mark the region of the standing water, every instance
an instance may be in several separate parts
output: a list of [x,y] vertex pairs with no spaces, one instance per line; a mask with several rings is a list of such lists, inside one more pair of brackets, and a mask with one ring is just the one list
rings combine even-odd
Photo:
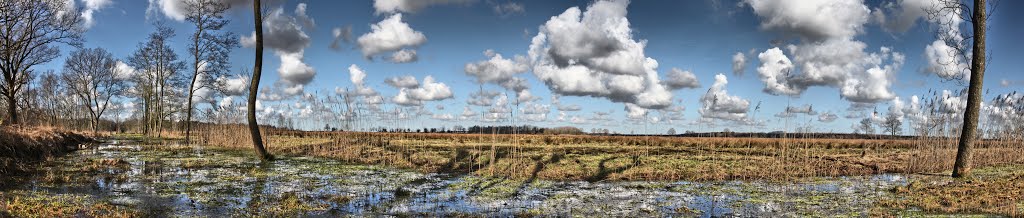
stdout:
[[817,178],[785,183],[731,181],[706,183],[680,181],[674,182],[565,182],[516,180],[465,175],[431,174],[374,166],[353,165],[329,159],[298,157],[285,157],[263,164],[245,151],[177,146],[143,145],[138,142],[116,140],[44,163],[37,173],[17,179],[17,183],[4,188],[2,192],[30,195],[66,195],[85,196],[83,201],[102,202],[134,209],[151,216],[181,216],[270,215],[293,216],[383,215],[447,216],[474,214],[492,216],[697,216],[708,217],[731,216],[805,216],[866,215],[874,200],[889,197],[888,190],[894,186],[907,184],[907,178],[897,175],[881,175],[866,177]]

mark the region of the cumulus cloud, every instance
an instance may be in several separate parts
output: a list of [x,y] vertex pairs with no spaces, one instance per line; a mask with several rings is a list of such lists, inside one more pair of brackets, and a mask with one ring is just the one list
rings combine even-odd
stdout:
[[472,110],[469,106],[465,106],[463,112],[459,115],[459,119],[462,120],[468,120],[472,119],[478,115],[480,114]]
[[838,88],[842,97],[854,103],[875,103],[892,99],[896,96],[891,89],[892,79],[905,60],[904,55],[887,47],[880,47],[878,52],[864,52],[868,45],[853,38],[863,32],[864,25],[868,20],[870,11],[861,0],[833,0],[804,2],[773,0],[748,0],[744,2],[761,18],[761,28],[794,35],[803,41],[799,44],[786,46],[789,56],[776,46],[757,55],[761,63],[757,70],[760,77],[765,86],[764,92],[775,95],[800,96],[808,87],[821,86]]
[[479,91],[470,93],[470,97],[467,100],[467,104],[472,105],[486,107],[491,107],[494,103],[494,99],[501,94],[500,92],[485,90],[481,90]]
[[700,86],[699,82],[696,77],[692,72],[688,71],[681,70],[677,68],[672,68],[667,74],[665,78],[662,82],[662,84],[670,89],[695,88],[699,88]]
[[758,55],[761,64],[757,69],[758,74],[765,86],[764,92],[775,95],[799,96],[808,88],[814,86],[822,86],[838,88],[842,97],[852,102],[861,103],[875,103],[892,99],[896,95],[891,91],[892,79],[905,60],[903,54],[891,51],[889,47],[881,47],[878,53],[864,53],[866,46],[863,42],[844,39],[832,39],[826,41],[797,45],[791,45],[787,48],[793,56],[793,61],[777,47],[766,50]]
[[[263,28],[264,46],[271,48],[278,52],[285,53],[301,53],[305,48],[309,46],[311,39],[303,30],[297,19],[284,13],[283,8],[277,8],[264,18]],[[255,31],[248,36],[242,36],[240,43],[246,47],[251,47],[255,46]]]
[[303,55],[302,53],[287,53],[285,54],[279,54],[281,63],[277,71],[280,76],[281,81],[285,82],[289,85],[305,85],[311,82],[316,74],[315,70],[302,61]]
[[732,65],[733,75],[738,76],[743,76],[744,73],[746,68],[746,58],[745,54],[741,52],[737,52],[732,58]]
[[[413,29],[406,23],[402,22],[402,14],[398,13],[390,16],[379,22],[371,25],[371,32],[362,35],[356,40],[365,58],[372,58],[376,55],[388,52],[395,52],[401,50],[419,46],[426,42],[427,38],[423,33]],[[409,50],[405,53],[408,53],[413,50]]]
[[249,83],[250,77],[240,75],[235,77],[222,77],[218,78],[222,93],[228,96],[242,96],[248,94]]
[[933,9],[938,3],[938,1],[932,0],[899,0],[893,2],[883,3],[881,8],[876,8],[872,13],[876,21],[880,23],[887,31],[895,33],[904,33],[916,24],[917,20],[923,18],[927,18],[927,10]]
[[436,82],[432,76],[426,76],[423,80],[423,84],[416,86],[408,86],[410,87],[397,86],[395,87],[400,87],[399,94],[393,97],[392,101],[397,104],[405,106],[416,106],[421,105],[425,101],[437,101],[452,98],[453,94],[450,87],[443,83]]
[[[285,14],[284,8],[278,7],[265,17],[263,24],[264,38],[264,46],[268,47],[274,50],[274,54],[278,56],[280,60],[280,65],[277,71],[280,77],[279,83],[286,86],[282,88],[283,93],[289,95],[295,95],[303,93],[303,87],[311,82],[316,74],[316,70],[312,67],[306,64],[303,59],[305,49],[310,45],[311,39],[304,31],[297,18]],[[244,47],[251,47],[255,46],[255,31],[248,36],[241,37],[240,42]],[[305,9],[297,8],[296,13],[305,13]],[[299,7],[305,7],[305,4],[300,4]]]
[[969,80],[970,71],[967,62],[962,56],[958,55],[956,48],[951,47],[941,40],[937,40],[926,46],[924,52],[927,63],[925,70],[925,72],[934,74],[944,79],[953,80],[962,79]]
[[413,13],[432,5],[453,4],[466,4],[476,1],[474,0],[374,0],[373,6],[376,14],[406,12]]
[[393,53],[392,54],[388,60],[389,61],[393,63],[407,63],[414,62],[418,60],[418,58],[416,50],[407,49],[403,49]]
[[117,61],[115,64],[115,78],[117,79],[124,80],[132,78],[133,76],[138,75],[138,71],[133,67],[121,61]]
[[525,57],[517,55],[511,59],[507,59],[492,50],[487,50],[483,53],[491,59],[466,64],[464,70],[466,74],[475,78],[478,83],[486,83],[503,84],[509,81],[517,74],[523,73],[529,70],[529,65],[528,61]]
[[716,74],[714,83],[705,94],[700,98],[701,108],[697,111],[705,118],[735,121],[740,121],[745,119],[750,105],[750,101],[737,96],[729,95],[725,87],[728,83],[727,77],[722,74]]
[[307,4],[305,3],[299,3],[299,5],[298,3],[294,12],[299,20],[303,22],[301,23],[305,26],[304,27],[312,29],[315,28],[315,20],[314,20],[307,15]]
[[339,87],[336,87],[336,94],[343,96],[350,96],[367,97],[363,100],[374,99],[380,99],[378,98],[370,98],[373,97],[380,97],[377,91],[365,85],[366,72],[353,63],[348,69],[350,77],[350,80],[354,86],[353,89],[343,89]]
[[[148,19],[161,14],[168,18],[178,21],[184,21],[187,17],[187,11],[188,9],[185,1],[179,0],[148,0],[148,4],[146,14]],[[225,3],[230,7],[247,6],[251,6],[251,1],[245,0],[220,0],[219,2]],[[101,1],[109,1],[107,0],[98,0]],[[83,0],[88,2],[89,0]]]
[[419,83],[415,77],[410,75],[405,75],[407,76],[403,76],[391,77],[384,80],[386,84],[396,88],[415,88],[419,86]]
[[[93,16],[93,14],[100,10],[105,8],[112,4],[112,0],[81,0],[84,4],[81,15],[84,23],[83,24],[86,29],[92,27],[95,23]],[[75,0],[68,0],[68,3],[73,5]]]
[[863,24],[869,20],[870,9],[863,4],[862,0],[833,0],[811,1],[765,0],[746,0],[745,3],[753,9],[754,13],[761,17],[761,28],[776,31],[786,34],[793,34],[805,40],[812,41],[820,41],[833,38],[849,38],[863,31]]
[[574,96],[589,96],[609,99],[614,102],[631,103],[643,108],[654,109],[664,108],[671,105],[672,94],[659,80],[656,69],[658,65],[657,61],[644,55],[645,40],[633,40],[632,31],[626,17],[628,1],[622,0],[602,0],[589,5],[585,12],[575,6],[554,17],[538,28],[538,34],[532,38],[529,53],[534,73],[555,94]]

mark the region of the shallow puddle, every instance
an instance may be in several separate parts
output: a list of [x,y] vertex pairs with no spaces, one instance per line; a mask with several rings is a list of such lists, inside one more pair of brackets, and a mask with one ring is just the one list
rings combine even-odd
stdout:
[[1,191],[31,195],[85,195],[90,200],[125,206],[152,216],[207,216],[218,217],[228,215],[283,216],[396,215],[436,216],[468,214],[479,214],[487,216],[692,216],[709,217],[732,216],[865,216],[875,200],[890,197],[887,191],[894,186],[907,184],[908,178],[898,175],[881,175],[865,177],[816,178],[790,183],[746,182],[739,181],[707,183],[685,182],[564,182],[511,180],[462,175],[426,174],[384,167],[352,165],[328,159],[284,157],[269,163],[260,163],[251,154],[240,151],[179,147],[172,149],[143,146],[131,141],[113,141],[94,148],[80,151],[45,163],[36,174],[20,179],[20,183]]

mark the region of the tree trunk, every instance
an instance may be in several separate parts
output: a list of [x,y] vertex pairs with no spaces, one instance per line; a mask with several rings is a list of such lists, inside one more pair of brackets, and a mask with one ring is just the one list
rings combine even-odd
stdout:
[[976,139],[977,129],[981,99],[986,58],[985,53],[986,9],[985,0],[975,0],[972,19],[974,36],[973,41],[970,82],[968,92],[967,107],[964,114],[964,119],[956,158],[952,175],[953,178],[969,177],[971,173],[971,163],[973,145]]
[[256,110],[255,106],[259,83],[261,75],[262,66],[263,46],[262,19],[260,0],[254,0],[253,6],[255,26],[255,33],[256,49],[254,66],[249,95],[248,98],[247,113],[248,124],[254,147],[261,159],[264,161],[272,160],[273,156],[268,153],[264,147],[256,118]]
[[185,142],[184,140],[185,145],[190,145],[191,122],[192,118],[193,110],[193,96],[194,92],[192,91],[195,84],[196,78],[198,75],[192,78],[192,82],[189,89],[186,112],[185,129]]
[[17,105],[17,99],[15,95],[13,94],[8,94],[7,96],[6,94],[7,102],[7,107],[8,119],[6,123],[4,124],[10,126],[19,124],[18,120]]

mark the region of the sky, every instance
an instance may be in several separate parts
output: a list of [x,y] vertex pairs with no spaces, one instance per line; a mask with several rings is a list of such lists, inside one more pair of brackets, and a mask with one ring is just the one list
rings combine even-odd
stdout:
[[[295,119],[299,129],[318,129],[327,124],[337,127],[344,116],[326,111],[332,108],[308,97],[345,96],[365,110],[361,127],[380,126],[412,128],[493,125],[577,126],[584,130],[605,129],[620,133],[665,133],[669,128],[679,131],[795,131],[799,127],[810,127],[809,131],[849,133],[864,117],[877,121],[892,113],[905,121],[905,134],[924,117],[926,104],[935,100],[947,114],[961,113],[966,98],[959,95],[967,83],[962,72],[968,62],[948,55],[951,48],[937,39],[956,37],[971,30],[965,22],[953,28],[929,17],[924,9],[936,4],[929,0],[880,1],[842,0],[802,1],[765,0],[643,1],[610,0],[580,1],[438,0],[300,1],[270,2],[264,24],[266,48],[258,107],[261,122],[268,123],[281,116]],[[160,21],[178,32],[171,45],[182,59],[186,59],[187,36],[194,31],[183,18],[179,0],[69,0],[82,9],[86,24],[84,47],[103,47],[121,59],[127,58]],[[984,80],[987,117],[1005,116],[1005,112],[989,102],[998,96],[1024,89],[1024,76],[1019,71],[1024,54],[1020,40],[1024,34],[1015,24],[1023,15],[1011,12],[1024,8],[1024,1],[1001,1],[988,23],[988,64]],[[234,33],[242,46],[231,51],[232,74],[252,67],[252,10],[246,1],[222,0],[233,7],[225,16],[231,20],[225,30]],[[205,93],[199,108],[238,110],[243,106],[244,92],[217,94]],[[38,67],[60,71],[64,56]],[[246,82],[234,76],[234,88],[241,91]],[[64,47],[64,55],[74,48]]]

